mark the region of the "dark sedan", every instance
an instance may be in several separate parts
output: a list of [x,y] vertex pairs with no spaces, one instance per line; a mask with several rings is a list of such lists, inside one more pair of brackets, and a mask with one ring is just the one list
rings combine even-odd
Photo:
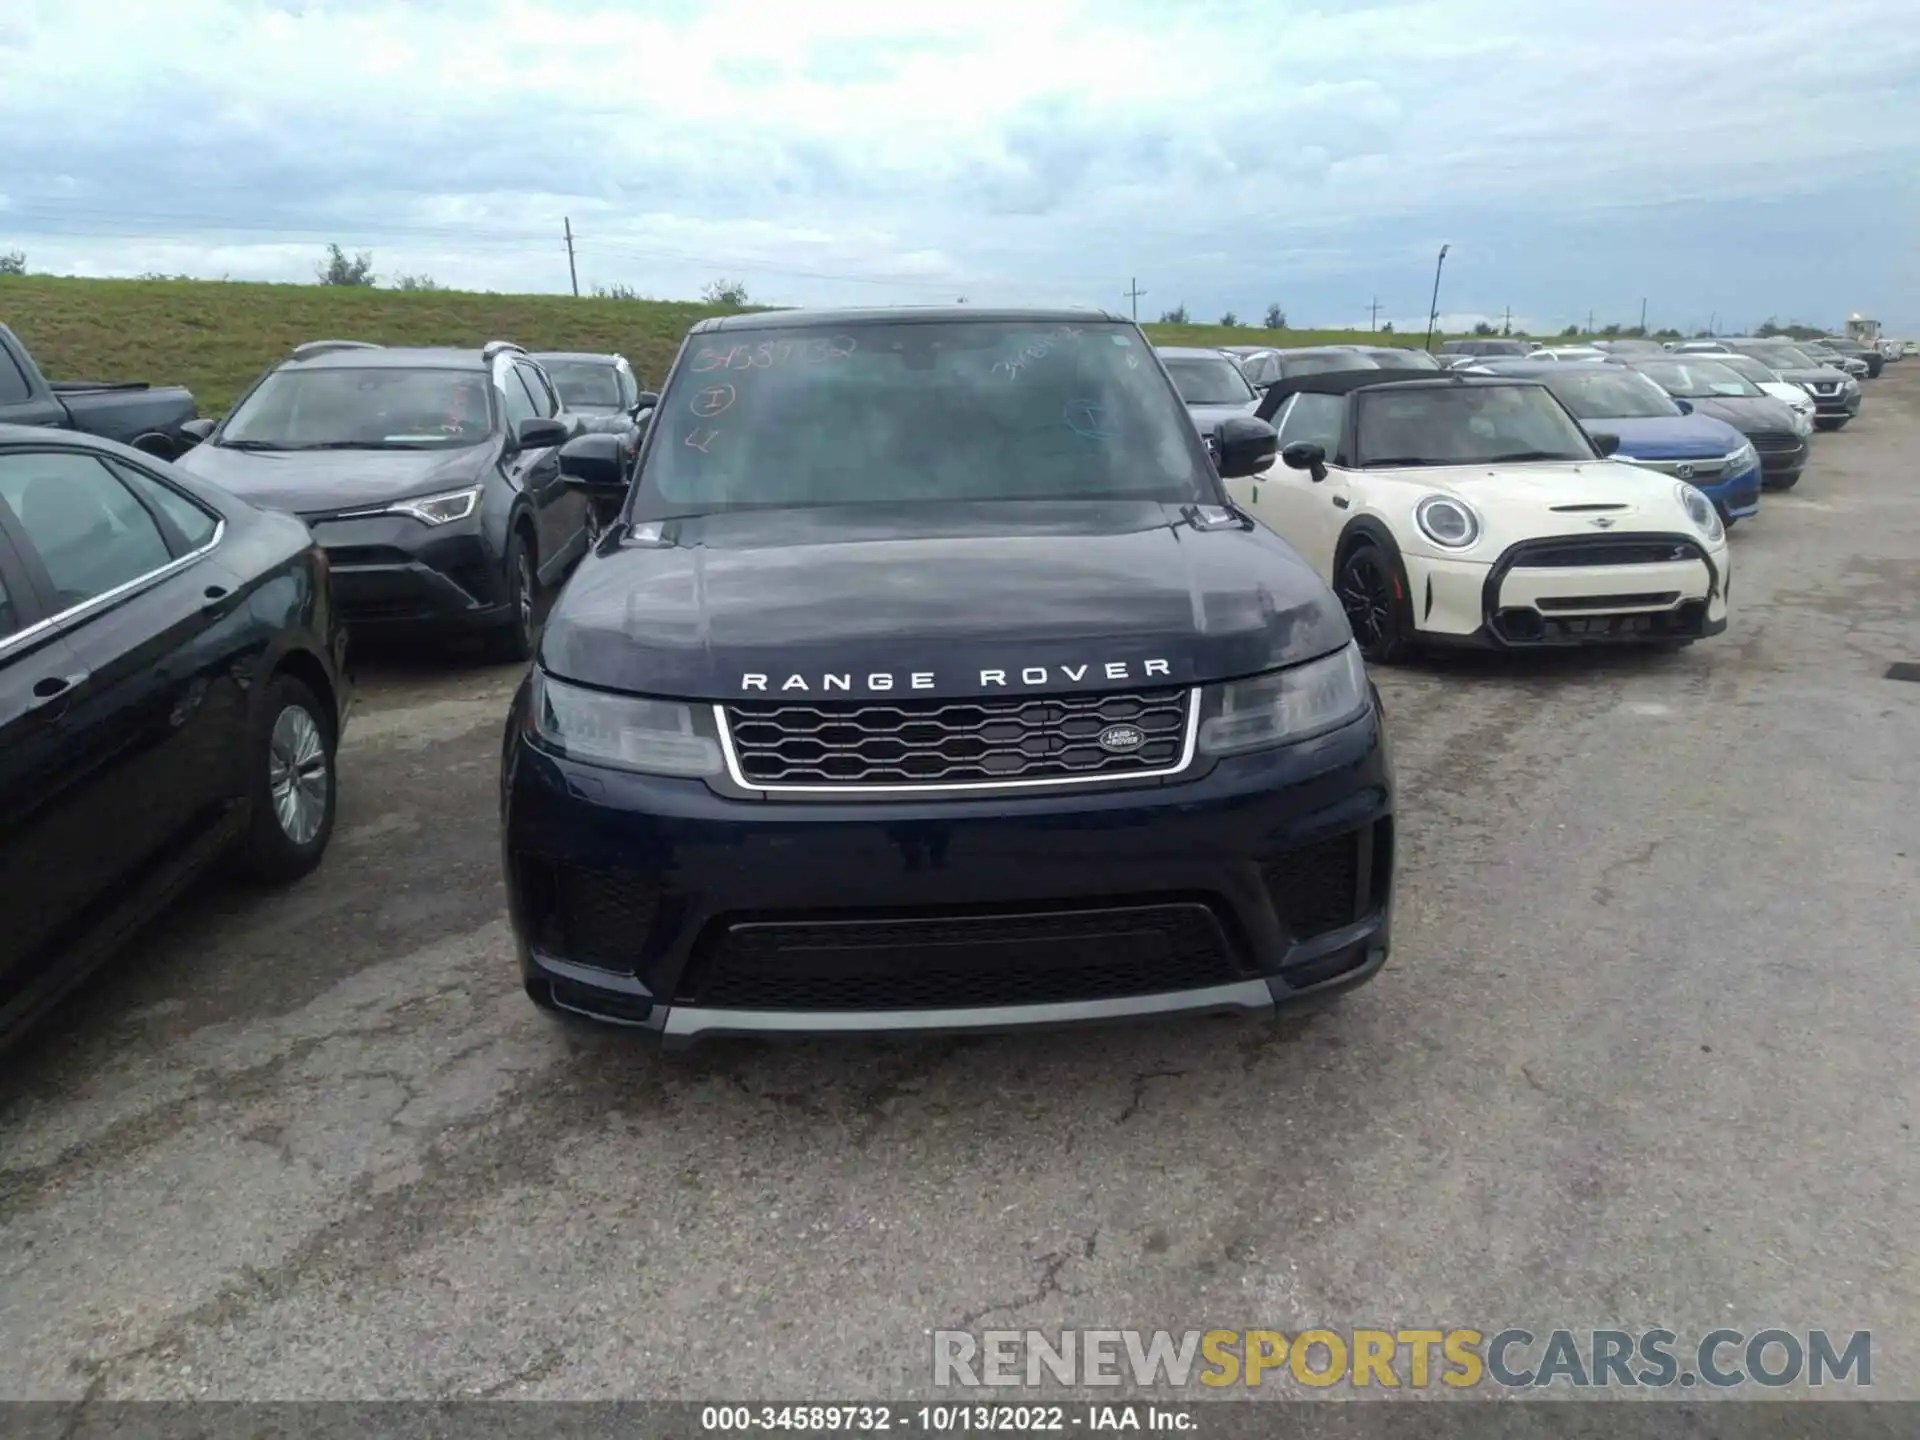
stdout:
[[79,434],[0,425],[0,937],[0,1045],[7,1044],[203,871],[225,859],[261,880],[289,882],[320,863],[336,813],[334,755],[348,704],[344,634],[333,604],[327,560],[306,526],[295,517],[259,510],[139,450]]
[[262,378],[218,425],[194,422],[207,437],[177,463],[250,501],[300,515],[328,550],[343,611],[354,631],[408,636],[480,634],[501,660],[525,661],[533,652],[537,595],[560,582],[596,539],[588,504],[560,482],[557,447],[582,432],[541,368],[519,346],[497,341],[478,349],[389,349],[360,342],[318,341],[301,347]]
[[1783,402],[1766,395],[1758,386],[1710,355],[1626,356],[1623,363],[1654,381],[1686,411],[1718,418],[1742,432],[1760,455],[1764,486],[1779,489],[1791,488],[1799,479],[1811,448],[1795,423],[1793,411]]

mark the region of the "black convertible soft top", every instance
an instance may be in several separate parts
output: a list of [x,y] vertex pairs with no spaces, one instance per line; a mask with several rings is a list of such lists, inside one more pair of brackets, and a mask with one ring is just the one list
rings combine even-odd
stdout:
[[1270,422],[1288,396],[1301,393],[1344,395],[1363,388],[1430,389],[1525,385],[1539,382],[1506,375],[1473,375],[1456,372],[1369,369],[1324,372],[1281,379],[1267,387],[1255,412],[1256,417]]

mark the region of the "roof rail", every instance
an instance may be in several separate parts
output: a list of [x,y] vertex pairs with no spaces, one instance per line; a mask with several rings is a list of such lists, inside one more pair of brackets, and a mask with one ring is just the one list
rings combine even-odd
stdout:
[[384,348],[376,343],[336,339],[310,341],[294,347],[291,352],[292,358],[303,359],[338,350],[367,349]]
[[528,353],[521,345],[505,340],[494,340],[486,343],[482,348],[483,361],[491,362],[496,355],[504,353],[524,355]]

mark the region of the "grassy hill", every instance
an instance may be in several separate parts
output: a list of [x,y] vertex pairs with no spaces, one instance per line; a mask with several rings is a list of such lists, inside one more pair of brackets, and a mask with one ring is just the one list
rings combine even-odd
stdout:
[[[626,354],[648,383],[659,383],[691,324],[728,309],[691,303],[439,291],[422,293],[368,288],[221,282],[106,280],[0,276],[0,321],[15,330],[51,377],[187,384],[206,414],[220,414],[263,369],[298,343],[319,338],[351,338],[389,344],[474,346],[494,338],[508,338],[533,350],[617,351]],[[1419,337],[1372,336],[1363,331],[1297,330],[1148,325],[1148,334],[1160,344],[1302,344],[1383,340],[1419,344]]]

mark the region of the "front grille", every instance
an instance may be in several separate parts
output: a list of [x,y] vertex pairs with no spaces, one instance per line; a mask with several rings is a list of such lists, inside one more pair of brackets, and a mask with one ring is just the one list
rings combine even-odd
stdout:
[[410,563],[413,557],[397,547],[379,546],[331,546],[325,548],[329,561],[334,567],[402,565]]
[[1633,642],[1671,638],[1697,638],[1704,634],[1707,606],[1705,601],[1691,600],[1667,610],[1562,617],[1546,616],[1531,607],[1512,607],[1495,612],[1489,622],[1495,634],[1505,643],[1524,646]]
[[734,922],[718,935],[710,952],[688,968],[675,1000],[709,1006],[777,1010],[941,1009],[1100,1000],[1227,984],[1244,977],[1218,921],[1205,904],[1186,902],[1106,908],[994,914]]
[[[1174,767],[1185,753],[1191,701],[1186,689],[1079,695],[884,702],[736,702],[725,707],[727,726],[743,780],[750,785],[918,785],[1009,782],[1149,774]],[[1130,727],[1144,737],[1134,749],[1115,752],[1103,748],[1099,738],[1112,727]]]
[[522,858],[519,864],[522,897],[530,913],[527,918],[539,945],[561,959],[588,966],[620,972],[634,972],[658,914],[660,887],[645,872],[553,865]]
[[1560,611],[1583,610],[1610,610],[1642,608],[1670,605],[1679,599],[1679,592],[1646,592],[1573,597],[1542,597],[1536,602],[1539,609]]
[[1571,568],[1599,566],[1658,564],[1704,559],[1704,553],[1697,544],[1682,537],[1644,537],[1601,538],[1544,542],[1523,549],[1513,561],[1513,568]]
[[1725,461],[1720,458],[1693,460],[1657,460],[1635,459],[1630,462],[1637,467],[1647,469],[1678,478],[1710,481],[1720,476],[1725,468]]
[[1799,437],[1790,432],[1758,432],[1749,435],[1749,439],[1757,451],[1764,453],[1773,452],[1789,452],[1799,449],[1801,442]]
[[1839,394],[1841,388],[1838,382],[1814,382],[1811,387],[1814,394],[1822,396],[1834,396]]

